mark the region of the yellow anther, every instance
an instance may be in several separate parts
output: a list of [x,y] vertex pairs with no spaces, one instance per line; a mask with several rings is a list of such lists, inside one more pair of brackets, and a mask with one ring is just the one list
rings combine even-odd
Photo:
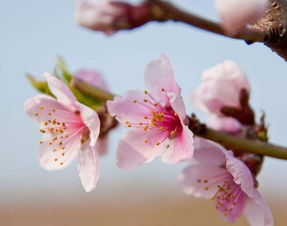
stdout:
[[39,114],[36,112],[35,111],[34,116],[38,116]]
[[145,138],[144,143],[148,143],[148,140],[146,139]]
[[46,131],[42,129],[38,130],[42,133],[45,133]]
[[146,116],[144,116],[144,119],[148,119],[148,117]]
[[64,156],[66,154],[64,152],[60,155]]
[[60,165],[63,165],[63,162],[61,162]]
[[56,149],[53,149],[52,152],[56,152]]
[[129,124],[126,126],[129,128],[133,127]]
[[127,124],[129,124],[129,121],[124,122]]
[[43,141],[38,142],[41,144],[43,144]]
[[208,190],[209,190],[209,187],[207,186],[203,189]]
[[52,112],[55,112],[57,110],[53,109],[52,108]]
[[156,145],[159,146],[160,144],[160,142],[157,142]]
[[58,158],[55,158],[54,160],[55,162],[58,161]]
[[148,94],[148,91],[146,90],[143,92],[146,94]]
[[148,128],[148,126],[145,126],[144,128],[145,132]]
[[145,103],[149,101],[146,99],[143,100]]
[[161,88],[161,91],[164,92],[166,90],[163,88]]
[[43,106],[39,106],[39,109],[42,110],[45,108]]
[[133,103],[137,103],[137,102],[136,98],[134,101],[133,99]]
[[52,115],[49,111],[48,115],[51,116]]

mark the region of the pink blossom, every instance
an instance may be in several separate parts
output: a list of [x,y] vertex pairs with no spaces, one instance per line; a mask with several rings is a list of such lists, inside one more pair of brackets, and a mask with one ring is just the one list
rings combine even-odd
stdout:
[[84,70],[80,70],[74,73],[74,77],[82,80],[85,82],[100,88],[107,91],[109,90],[107,83],[101,73],[98,72],[93,70],[83,69]]
[[98,153],[96,148],[96,144],[100,128],[100,122],[97,113],[84,105],[77,102],[73,94],[67,86],[62,81],[47,73],[44,75],[51,91],[54,95],[56,99],[46,95],[38,95],[27,100],[23,106],[28,115],[34,119],[40,126],[40,131],[43,135],[40,144],[40,165],[47,170],[57,170],[62,169],[69,165],[74,159],[79,158],[78,165],[79,174],[82,184],[87,192],[95,188],[97,182],[99,177],[98,162]]
[[262,16],[265,11],[269,1],[267,0],[247,0],[249,1],[243,0],[215,0],[215,7],[221,19],[222,24],[225,29],[229,32],[234,34],[239,32],[244,29],[246,25],[256,21]]
[[197,139],[195,143],[195,149],[193,162],[182,172],[179,180],[184,192],[188,194],[213,200],[216,204],[216,208],[225,220],[229,222],[235,222],[243,213],[247,218],[251,226],[273,226],[273,219],[272,214],[268,206],[262,198],[255,186],[253,177],[250,171],[244,163],[238,159],[234,157],[232,152],[225,149],[221,146],[213,142],[202,139]]
[[81,25],[82,26],[89,28],[93,30],[102,31],[108,35],[112,34],[116,31],[114,27],[114,23],[117,18],[121,16],[125,13],[124,8],[118,6],[113,4],[110,1],[104,0],[100,1],[77,1],[76,15],[75,16],[77,23]]
[[230,117],[226,117],[221,111],[223,107],[227,107],[240,108],[240,94],[242,89],[245,89],[249,94],[250,90],[250,86],[248,81],[245,75],[235,63],[231,61],[224,61],[224,62],[204,71],[202,75],[202,81],[201,85],[197,88],[195,92],[191,98],[192,104],[204,113],[208,115],[208,126],[223,131],[234,132],[241,128],[241,124],[235,119]]
[[143,163],[151,161],[157,156],[161,155],[164,162],[175,164],[190,159],[193,153],[193,135],[186,125],[186,118],[185,107],[180,93],[180,89],[175,80],[172,68],[169,61],[165,56],[161,56],[158,60],[151,62],[147,67],[145,74],[145,84],[148,90],[142,91],[135,90],[126,92],[123,97],[115,97],[113,101],[107,101],[108,109],[111,115],[115,115],[117,120],[130,129],[122,138],[118,147],[117,158],[119,167],[126,169],[132,169]]

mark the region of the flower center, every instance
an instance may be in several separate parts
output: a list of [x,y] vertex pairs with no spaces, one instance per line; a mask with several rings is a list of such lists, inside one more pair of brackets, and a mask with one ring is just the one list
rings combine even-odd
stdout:
[[[142,100],[134,99],[132,103],[141,105],[148,109],[148,113],[144,114],[142,121],[138,122],[133,122],[125,121],[127,128],[141,128],[145,131],[152,130],[157,130],[165,134],[163,139],[156,142],[156,145],[160,145],[166,138],[172,139],[176,137],[182,130],[182,125],[180,120],[178,116],[174,110],[169,105],[168,107],[164,106],[153,98],[147,91],[143,91],[146,97]],[[166,92],[162,87],[161,90],[162,92]],[[145,143],[148,143],[148,140],[144,140]]]
[[[42,141],[41,139],[40,144],[50,147],[52,152],[55,153],[54,161],[60,163],[58,164],[63,165],[64,158],[66,154],[65,151],[70,148],[68,147],[76,140],[74,139],[81,136],[84,142],[85,136],[85,132],[87,128],[83,122],[78,112],[71,112],[63,110],[50,109],[46,109],[45,110],[43,106],[39,106],[40,111],[35,113],[35,117],[42,117],[46,119],[42,123],[41,129],[39,131],[44,135]],[[59,160],[63,159],[63,161]]]

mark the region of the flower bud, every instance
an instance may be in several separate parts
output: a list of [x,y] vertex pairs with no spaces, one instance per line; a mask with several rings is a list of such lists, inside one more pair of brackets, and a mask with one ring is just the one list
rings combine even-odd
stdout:
[[241,31],[246,25],[256,21],[262,16],[265,11],[267,5],[269,1],[267,0],[215,0],[215,7],[221,19],[222,26],[230,33],[237,33]]

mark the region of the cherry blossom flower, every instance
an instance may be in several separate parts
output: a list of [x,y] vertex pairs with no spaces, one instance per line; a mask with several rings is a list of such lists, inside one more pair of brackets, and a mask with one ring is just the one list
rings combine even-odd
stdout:
[[215,7],[220,17],[223,26],[228,32],[233,33],[237,33],[246,27],[246,25],[256,21],[262,16],[265,11],[268,4],[269,0],[247,0],[249,1],[241,0],[215,0]]
[[43,135],[40,144],[40,165],[47,170],[59,170],[64,168],[70,164],[74,159],[78,158],[78,169],[80,178],[84,189],[88,192],[95,188],[97,182],[99,177],[99,162],[96,144],[100,128],[100,122],[96,112],[84,105],[77,102],[73,94],[67,86],[61,81],[46,72],[45,77],[48,83],[50,89],[56,99],[46,95],[38,95],[27,100],[23,106],[28,115],[34,119],[40,126],[40,131]]
[[241,123],[234,118],[228,117],[222,113],[222,108],[225,107],[240,108],[240,94],[243,89],[250,93],[250,86],[248,81],[245,75],[235,63],[231,61],[224,61],[224,62],[204,71],[202,77],[202,82],[201,84],[192,95],[191,98],[192,104],[208,116],[207,125],[215,129],[228,132],[235,132],[241,129]]
[[169,61],[165,56],[161,56],[158,60],[151,62],[147,67],[145,73],[145,83],[147,90],[143,91],[135,90],[126,92],[123,97],[115,97],[113,101],[107,101],[108,109],[111,115],[115,115],[117,120],[124,125],[130,130],[122,138],[118,147],[117,158],[119,167],[126,169],[133,169],[143,163],[151,161],[157,156],[162,155],[162,161],[173,164],[188,160],[192,157],[193,151],[193,135],[186,125],[186,118],[185,107],[180,92],[180,88],[177,84],[174,77],[172,68]]
[[216,208],[225,220],[229,222],[233,222],[236,220],[243,214],[245,215],[248,221],[251,226],[273,226],[273,219],[272,214],[268,206],[262,198],[255,185],[253,177],[250,171],[244,163],[238,159],[234,157],[232,152],[225,149],[221,146],[213,142],[202,139],[197,139],[195,143],[195,149],[193,161],[188,167],[183,170],[179,180],[185,193],[204,198],[211,199],[215,202]]

